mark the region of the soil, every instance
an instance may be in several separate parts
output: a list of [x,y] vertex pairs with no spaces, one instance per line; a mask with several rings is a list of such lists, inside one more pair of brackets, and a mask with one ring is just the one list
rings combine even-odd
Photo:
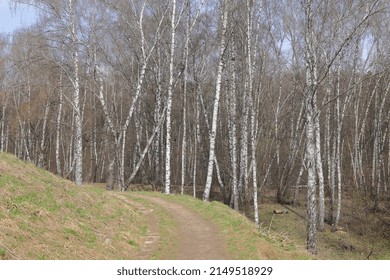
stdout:
[[[184,260],[199,260],[230,259],[226,249],[226,245],[223,239],[220,235],[218,227],[198,214],[182,205],[180,205],[160,198],[137,194],[136,196],[144,199],[163,208],[166,213],[171,216],[176,224],[175,241],[177,243],[175,249],[168,252],[161,257],[165,259]],[[146,240],[140,252],[136,257],[138,259],[149,259],[154,250],[157,250],[160,239],[158,229],[158,216],[154,213],[152,209],[148,209],[144,206],[140,205],[140,210],[146,215],[148,215],[149,226]],[[128,203],[133,203],[132,201]]]

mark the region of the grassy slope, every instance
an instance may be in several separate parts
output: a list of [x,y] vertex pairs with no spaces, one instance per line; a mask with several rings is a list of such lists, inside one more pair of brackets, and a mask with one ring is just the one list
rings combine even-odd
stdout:
[[[0,153],[0,259],[132,259],[144,240],[147,230],[145,218],[132,208],[131,204],[125,203],[100,187],[85,186],[77,187],[70,182],[62,179],[29,163],[21,161],[12,155]],[[222,230],[228,241],[229,249],[237,259],[264,259],[309,258],[304,251],[271,239],[265,234],[256,230],[249,220],[220,203],[214,202],[206,204],[187,196],[162,196],[177,202],[185,204],[206,217],[215,220]],[[156,209],[159,215],[162,240],[160,248],[152,257],[153,259],[166,258],[174,243],[171,235],[174,231],[175,226],[171,219],[163,213],[162,209]],[[122,194],[131,197],[131,193]]]
[[[120,200],[100,187],[85,186],[80,188],[67,181],[7,154],[0,153],[0,259],[132,259],[143,243],[147,230],[147,220],[130,205]],[[155,193],[149,195],[157,195],[186,205],[217,224],[228,242],[228,249],[236,259],[309,259],[313,257],[305,252],[306,225],[301,217],[291,212],[287,215],[273,215],[273,210],[281,207],[277,204],[267,203],[261,205],[262,226],[260,231],[246,218],[219,202],[205,203],[187,196],[167,196]],[[330,233],[328,227],[325,232],[319,234],[320,253],[314,258],[325,259],[364,259],[372,250],[371,259],[390,259],[390,240],[381,240],[345,233],[341,234]],[[160,221],[160,232],[162,237],[160,249],[151,257],[154,259],[165,258],[174,244],[172,237],[175,226],[171,218],[164,214],[163,210],[156,208]],[[356,249],[352,252],[342,249],[342,245],[352,245]],[[294,209],[298,211],[304,217],[304,209]],[[122,194],[136,200],[130,193]]]
[[20,161],[11,155],[0,153],[0,259],[131,259],[138,250],[143,241],[146,234],[146,220],[129,205],[119,201],[101,189],[90,187],[76,187],[71,183],[45,171],[37,168],[32,164]]

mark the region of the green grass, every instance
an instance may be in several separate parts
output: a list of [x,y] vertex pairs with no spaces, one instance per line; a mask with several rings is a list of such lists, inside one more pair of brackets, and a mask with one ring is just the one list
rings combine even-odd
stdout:
[[0,188],[2,188],[6,186],[10,187],[10,190],[14,192],[15,191],[17,187],[25,187],[26,185],[24,181],[12,175],[6,174],[0,174]]
[[156,259],[155,260],[163,258],[166,255],[176,251],[177,247],[177,245],[175,241],[175,237],[174,233],[177,227],[177,226],[172,217],[168,216],[161,207],[157,207],[157,213],[159,218],[160,236],[160,247],[158,251],[153,254],[152,259]]
[[64,204],[65,207],[71,210],[73,210],[77,208],[76,204],[70,201],[66,201]]
[[83,225],[82,224],[81,228],[83,231],[83,239],[87,247],[91,248],[97,245],[97,238],[95,233],[89,226]]
[[66,226],[63,230],[66,239],[69,239],[71,235],[72,236],[78,237],[80,236],[79,232],[78,232],[75,230],[70,228],[66,228]]
[[59,210],[60,206],[57,202],[53,194],[51,189],[48,187],[46,187],[45,191],[30,191],[21,195],[18,195],[14,197],[12,201],[13,201],[14,205],[18,206],[22,206],[27,204],[31,204],[38,207],[43,208],[48,211],[51,212],[55,212]]
[[[157,251],[153,252],[151,259],[154,260],[163,259],[169,256],[168,258],[172,258],[170,256],[174,255],[175,250],[177,249],[174,232],[177,230],[177,226],[173,218],[166,213],[163,208],[158,205],[149,202],[144,199],[130,195],[132,194],[130,192],[129,196],[132,200],[136,201],[145,205],[146,207],[154,209],[154,213],[158,216],[159,224],[160,241],[159,246]],[[139,234],[146,237],[147,231],[147,226],[145,226],[140,228]]]
[[[141,248],[148,231],[146,216],[102,188],[91,186],[76,187],[71,183],[10,155],[0,153],[0,228],[5,229],[0,232],[0,259],[16,258],[21,259],[132,259]],[[262,204],[260,210],[261,228],[257,229],[249,219],[218,202],[206,203],[188,196],[174,195],[164,195],[156,193],[142,193],[148,195],[155,195],[185,205],[217,225],[226,241],[229,251],[234,259],[365,259],[373,249],[370,259],[390,259],[390,241],[351,234],[342,235],[330,232],[329,228],[319,235],[319,254],[315,257],[305,252],[306,235],[306,223],[302,218],[290,212],[288,215],[274,215],[272,210],[281,205],[271,204]],[[153,254],[152,259],[162,259],[172,255],[176,249],[176,225],[173,218],[160,207],[136,197],[131,193],[122,194],[153,209],[159,220],[160,243],[158,250]],[[352,251],[339,249],[345,244],[352,244],[356,250]],[[305,216],[305,209],[294,209]]]
[[[331,227],[326,224],[323,232],[317,231],[318,250],[318,254],[310,257],[317,259],[348,260],[353,260],[366,259],[374,246],[374,250],[369,259],[390,259],[390,241],[382,238],[359,235],[351,231],[331,232]],[[285,215],[275,215],[273,212],[274,209],[280,209],[284,207],[275,203],[266,203],[261,206],[262,227],[264,231],[269,232],[268,237],[279,242],[274,243],[277,247],[278,245],[287,250],[291,250],[300,249],[305,250],[306,246],[306,222],[304,218],[306,210],[304,206],[300,207],[289,207],[289,213]],[[348,247],[354,248],[348,251]]]
[[[173,195],[167,195],[144,192],[141,194],[157,196],[178,203],[182,204],[192,209],[219,226],[227,243],[229,251],[235,259],[295,259],[299,260],[316,259],[329,259],[342,260],[367,259],[368,255],[372,259],[390,259],[390,241],[383,238],[358,235],[351,232],[330,232],[330,226],[327,225],[324,232],[317,232],[318,244],[318,255],[312,255],[306,252],[306,230],[305,211],[304,206],[290,209],[288,214],[284,215],[275,215],[272,210],[283,208],[281,205],[271,202],[261,204],[260,209],[260,214],[261,224],[260,229],[256,229],[252,221],[219,202],[204,202],[189,196]],[[345,249],[349,247],[353,249]]]
[[5,257],[6,255],[6,249],[2,247],[0,247],[0,257],[1,259]]
[[0,229],[0,237],[2,249],[0,258],[21,259],[131,259],[141,248],[134,244],[142,244],[144,238],[143,233],[147,221],[132,206],[121,203],[108,192],[92,186],[77,187],[71,182],[60,178],[42,169],[36,168],[33,164],[22,161],[9,154],[0,153]]
[[134,247],[137,247],[138,249],[139,245],[138,242],[137,242],[134,240],[130,239],[129,241],[128,239],[128,244]]
[[205,202],[186,195],[164,195],[156,193],[143,193],[141,194],[158,196],[171,201],[185,205],[217,225],[220,229],[227,243],[229,253],[236,259],[307,259],[311,257],[304,251],[292,246],[284,246],[283,242],[274,238],[266,231],[256,229],[254,225],[250,220],[223,204],[218,202]]
[[139,232],[141,236],[146,236],[147,232],[147,227],[148,226],[144,225],[139,228]]

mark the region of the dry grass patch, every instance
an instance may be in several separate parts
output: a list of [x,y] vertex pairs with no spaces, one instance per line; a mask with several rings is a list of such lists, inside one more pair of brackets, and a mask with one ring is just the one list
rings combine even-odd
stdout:
[[[318,254],[314,257],[317,259],[346,260],[365,259],[390,259],[390,242],[379,235],[374,236],[370,235],[359,234],[347,226],[351,221],[348,213],[348,209],[344,205],[340,226],[343,228],[339,231],[331,232],[331,227],[326,224],[324,232],[317,232],[318,238]],[[263,231],[269,232],[268,237],[276,240],[286,248],[306,250],[306,229],[307,225],[305,220],[306,212],[305,206],[294,207],[288,206],[288,214],[284,215],[275,215],[273,210],[285,207],[270,200],[265,201],[267,202],[261,204],[260,207]]]
[[76,187],[71,183],[43,170],[37,169],[34,165],[20,161],[8,154],[0,154],[0,259],[132,259],[146,235],[142,229],[146,224],[142,216],[130,205],[124,203],[114,197],[109,193],[91,186]]

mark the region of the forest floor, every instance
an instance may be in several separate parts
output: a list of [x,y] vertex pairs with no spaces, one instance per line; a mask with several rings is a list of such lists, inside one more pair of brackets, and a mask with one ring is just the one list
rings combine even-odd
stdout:
[[176,259],[180,260],[197,259],[239,259],[243,260],[256,259],[308,259],[313,258],[302,248],[296,247],[274,238],[264,231],[257,229],[252,221],[240,213],[219,202],[205,202],[186,195],[167,195],[156,192],[129,192],[123,193],[113,191],[112,195],[120,198],[143,212],[149,221],[147,237],[136,259]]
[[[215,224],[219,227],[219,232],[227,245],[231,258],[240,259],[334,259],[354,260],[359,259],[390,259],[390,242],[388,238],[389,228],[376,217],[380,216],[384,220],[384,213],[368,213],[351,197],[345,195],[343,209],[343,217],[338,231],[332,233],[330,225],[326,224],[324,232],[317,232],[318,240],[318,255],[305,255],[306,241],[306,208],[304,203],[296,207],[283,205],[275,202],[273,193],[262,194],[260,202],[260,214],[261,224],[259,230],[250,231],[242,230],[247,227],[247,221],[253,225],[252,218],[253,210],[249,209],[243,213],[234,212],[226,206],[218,202],[206,203],[188,196],[176,195],[165,195],[154,192],[144,192],[147,198],[158,196],[160,201],[169,200],[184,205],[186,209],[190,208]],[[140,186],[134,186],[135,192],[125,193],[131,197],[138,197]],[[167,211],[168,207],[163,204],[159,204],[162,212]],[[287,212],[283,215],[274,214],[277,210]],[[229,215],[233,212],[239,216],[231,219]],[[235,227],[236,222],[243,223]],[[227,217],[220,214],[226,213]],[[191,234],[189,229],[186,234]],[[150,189],[147,185],[143,187]],[[272,249],[268,246],[272,244]]]
[[265,196],[261,196],[260,205],[261,229],[256,228],[249,214],[240,213],[217,201],[205,202],[187,195],[165,195],[158,192],[146,192],[134,191],[122,192],[116,191],[108,192],[103,185],[85,185],[79,188],[72,183],[11,155],[0,153],[0,259],[125,259],[147,260],[152,259],[274,259],[390,259],[390,243],[387,224],[375,218],[378,213],[364,213],[355,202],[350,209],[345,202],[342,222],[343,231],[332,233],[327,225],[325,232],[319,233],[319,254],[315,256],[308,254],[305,249],[306,229],[304,205],[290,209],[286,215],[275,215],[274,210],[283,210],[284,207],[271,200],[264,200]]
[[[148,216],[148,230],[146,239],[140,251],[137,255],[137,259],[148,259],[152,258],[165,259],[190,260],[213,259],[231,259],[226,249],[226,243],[217,226],[194,211],[180,204],[169,201],[162,198],[145,194],[133,194],[132,199],[127,198],[129,203],[141,209],[144,214]],[[159,225],[160,221],[158,215],[151,205],[145,207],[144,204],[137,202],[133,199],[139,199],[157,206],[165,212],[172,220],[174,225],[171,229],[171,238],[175,240],[173,246],[169,246],[168,250],[160,249],[161,235],[159,231]],[[126,199],[124,195],[122,199]]]
[[63,260],[158,259],[306,259],[311,258],[302,250],[285,250],[282,246],[257,229],[251,221],[222,203],[214,202],[207,203],[189,196],[175,195],[166,195],[156,192],[130,192],[106,191],[103,185],[90,185],[76,186],[72,183],[9,154],[0,153],[0,260],[50,259]]

